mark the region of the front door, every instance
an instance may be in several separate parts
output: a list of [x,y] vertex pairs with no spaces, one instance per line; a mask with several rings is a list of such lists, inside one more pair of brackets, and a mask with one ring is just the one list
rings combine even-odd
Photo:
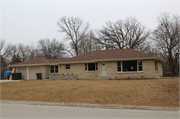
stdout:
[[102,62],[101,65],[101,76],[107,76],[107,67],[105,62]]

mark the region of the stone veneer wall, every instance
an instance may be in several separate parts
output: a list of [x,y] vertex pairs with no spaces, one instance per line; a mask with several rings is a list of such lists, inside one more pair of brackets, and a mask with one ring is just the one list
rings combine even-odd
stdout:
[[79,75],[49,75],[49,79],[52,80],[76,80],[78,76]]
[[60,75],[65,74],[63,75],[72,74],[77,75],[77,78],[80,79],[86,78],[87,79],[94,78],[98,78],[98,71],[85,71],[85,63],[81,63],[83,64],[70,64],[70,70],[66,70],[65,67],[65,65],[60,65]]
[[[159,71],[155,72],[155,77],[162,77],[163,75],[162,63],[160,62],[158,62],[158,70]],[[154,63],[154,65],[155,65],[155,64]]]
[[42,79],[44,80],[48,78],[49,76],[49,66],[39,66],[39,73],[42,73]]

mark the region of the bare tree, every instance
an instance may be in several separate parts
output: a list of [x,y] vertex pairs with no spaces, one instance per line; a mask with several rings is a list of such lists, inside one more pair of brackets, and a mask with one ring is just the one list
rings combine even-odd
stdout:
[[64,56],[64,48],[65,50],[64,45],[63,43],[58,41],[55,39],[52,40],[48,39],[42,39],[38,41],[38,49],[40,52],[41,56],[45,58],[52,59],[63,58]]
[[32,45],[30,47],[29,45],[28,54],[28,60],[33,59],[35,59],[41,57],[41,54],[40,51],[37,49],[38,48]]
[[157,48],[163,52],[164,56],[165,60],[166,59],[169,66],[169,69],[173,75],[176,75],[178,73],[179,67],[178,69],[179,58],[180,52],[179,54],[180,46],[179,48],[180,36],[180,20],[179,16],[175,15],[172,16],[166,13],[162,13],[158,18],[159,25],[157,27],[154,31],[153,34],[152,38],[156,43]]
[[[6,49],[7,49],[6,52],[6,56],[5,54],[6,61],[9,63],[7,64],[12,64],[17,63],[21,61],[21,58],[18,51],[18,47],[15,45],[9,44]],[[18,60],[16,60],[16,57],[18,57]]]
[[67,49],[67,51],[71,53],[71,55],[75,54],[77,57],[79,54],[79,50],[80,52],[79,47],[80,42],[85,36],[85,35],[89,28],[89,23],[84,24],[82,19],[81,18],[67,17],[66,18],[65,16],[61,18],[57,24],[59,28],[59,32],[63,32],[66,33],[66,37],[65,40],[70,40],[70,48],[72,49]]
[[12,50],[13,52],[12,48],[13,50],[13,45],[9,44],[8,45],[4,39],[3,39],[1,40],[0,41],[0,46],[1,60],[1,67],[3,68],[7,68],[7,67],[10,62],[12,55]]
[[29,50],[30,50],[28,45],[24,46],[26,45],[20,43],[19,45],[18,43],[17,49],[18,47],[18,51],[19,57],[20,57],[22,61],[27,61],[28,59]]
[[1,54],[1,53],[3,49],[5,46],[5,39],[1,39],[0,42],[0,56]]
[[[32,59],[34,59],[38,57],[41,57],[39,52],[37,48],[36,47],[22,44],[14,45],[7,43],[9,44],[6,44],[2,51],[2,56],[6,62],[7,65],[4,65],[5,66],[10,65],[8,64],[18,63],[18,62],[22,61],[26,61]],[[17,62],[16,61],[17,58]]]
[[86,33],[84,38],[82,38],[84,39],[80,41],[79,46],[80,54],[82,54],[94,51],[101,50],[102,49],[102,45],[98,42],[96,41],[98,40],[96,40],[92,38],[91,39],[92,31],[91,31],[87,33]]
[[3,78],[3,75],[5,71],[9,70],[8,67],[8,66],[10,63],[10,59],[9,58],[11,55],[11,51],[12,49],[11,44],[7,44],[5,40],[3,39],[1,40],[0,41],[0,53],[1,57],[0,55],[1,61],[0,63],[1,67],[0,65],[1,74],[1,78]]
[[101,44],[106,45],[112,45],[117,49],[130,48],[135,49],[139,47],[142,43],[146,41],[146,40],[149,36],[150,35],[150,31],[145,29],[147,28],[141,24],[136,18],[132,18],[130,17],[124,20],[125,21],[119,20],[115,22],[108,21],[104,27],[98,32],[97,36],[92,37],[101,43]]
[[2,39],[0,41],[0,80],[2,78],[5,71],[4,69],[4,65],[6,65],[6,62],[2,54],[1,53],[3,50],[5,46],[5,41],[6,40]]
[[11,64],[13,64],[17,63],[22,62],[22,60],[19,54],[19,53],[15,54],[14,54],[11,60]]

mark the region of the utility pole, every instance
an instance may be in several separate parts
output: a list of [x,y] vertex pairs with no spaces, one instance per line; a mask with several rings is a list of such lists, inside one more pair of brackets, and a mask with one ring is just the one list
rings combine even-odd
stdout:
[[0,52],[0,81],[1,79],[1,50]]

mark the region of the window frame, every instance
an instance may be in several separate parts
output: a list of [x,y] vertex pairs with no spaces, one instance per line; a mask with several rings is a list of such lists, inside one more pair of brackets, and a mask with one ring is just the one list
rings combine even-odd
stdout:
[[[91,72],[99,70],[98,69],[98,63],[85,63],[85,71],[87,72]],[[95,64],[95,70],[89,70],[89,64]]]
[[[137,71],[123,71],[123,61],[118,61],[117,64],[117,72],[120,73],[125,73],[138,72],[143,72],[143,64],[143,60],[131,60],[133,61],[137,61]],[[139,71],[139,67],[141,66],[142,67],[142,71]],[[121,71],[118,71],[118,67],[121,67]],[[121,64],[121,66],[118,66],[118,62],[122,63]],[[142,65],[139,65],[139,61],[141,61],[142,63]],[[124,62],[125,62],[125,61],[124,60]]]
[[98,63],[95,63],[95,69],[97,72],[98,68]]
[[[71,68],[70,64],[65,64],[65,70],[70,70]],[[66,68],[69,67],[68,69]],[[70,66],[67,66],[68,65]]]
[[[117,69],[118,72],[122,72],[122,61],[121,61],[117,62]],[[121,70],[120,71],[118,70],[119,66]],[[118,64],[120,62],[120,67]]]
[[88,66],[86,62],[85,65],[85,71],[88,71]]
[[[140,72],[139,67],[142,67],[142,72],[143,70],[143,61],[142,60],[137,60],[137,66],[138,72],[139,70]],[[140,65],[139,66],[139,61],[141,61],[142,64]]]
[[[50,73],[53,74],[58,74],[59,72],[59,65],[53,65],[51,66],[50,67]],[[53,67],[53,68],[52,69],[52,67]],[[56,68],[57,68],[57,69],[56,70]],[[51,72],[52,71],[54,72]],[[57,72],[56,73],[56,71],[57,71]]]

